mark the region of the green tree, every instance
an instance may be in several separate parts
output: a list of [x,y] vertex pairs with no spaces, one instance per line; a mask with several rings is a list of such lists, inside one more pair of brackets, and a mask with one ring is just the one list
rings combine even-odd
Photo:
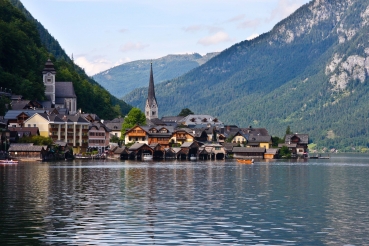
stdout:
[[272,135],[272,147],[276,148],[277,146],[278,148],[278,144],[283,143],[284,143],[284,139],[282,138],[277,137],[279,136],[275,136],[273,137]]
[[292,132],[290,128],[290,126],[287,126],[286,132],[286,136],[288,134],[292,134]]
[[146,117],[144,113],[138,108],[132,108],[128,114],[125,118],[123,123],[122,126],[121,134],[121,138],[124,139],[125,131],[135,126],[136,125],[146,125]]
[[291,152],[287,146],[283,146],[280,150],[280,155],[285,158],[291,158]]
[[194,114],[194,111],[193,113],[190,109],[186,108],[183,108],[185,109],[182,109],[178,116],[182,116],[185,117],[191,114]]
[[48,146],[53,144],[53,140],[49,137],[39,136],[33,136],[29,137],[23,137],[18,141],[21,143],[33,143],[35,145],[46,145]]

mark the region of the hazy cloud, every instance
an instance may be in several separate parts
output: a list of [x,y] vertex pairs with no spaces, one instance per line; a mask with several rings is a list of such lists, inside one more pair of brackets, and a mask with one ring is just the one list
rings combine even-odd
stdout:
[[242,14],[240,15],[239,15],[227,20],[226,22],[237,22],[242,20],[246,17],[244,16],[246,15]]
[[75,59],[75,62],[78,66],[83,67],[87,75],[91,76],[100,72],[108,69],[112,67],[113,63],[105,59],[96,59],[92,61],[89,61],[86,57],[82,56]]
[[260,19],[255,19],[251,20],[247,20],[239,24],[238,27],[244,29],[255,29],[261,25],[262,24],[262,20]]
[[271,22],[271,21],[283,19],[287,17],[299,8],[303,4],[307,1],[301,0],[278,0],[278,2],[277,6],[272,12],[270,16],[267,20],[267,22]]
[[181,28],[186,32],[194,32],[201,31],[203,28],[203,26],[199,25],[192,25],[192,26]]
[[124,33],[128,32],[128,29],[123,29],[125,28],[118,30],[120,33]]
[[246,38],[246,40],[251,40],[259,36],[260,35],[255,33]]
[[140,50],[144,49],[150,45],[146,44],[143,44],[139,42],[135,43],[130,42],[128,43],[127,43],[121,47],[120,51],[124,52],[136,50]]
[[198,41],[198,43],[203,45],[205,46],[214,45],[219,43],[226,42],[231,40],[228,34],[222,31],[218,32],[213,35],[203,38]]

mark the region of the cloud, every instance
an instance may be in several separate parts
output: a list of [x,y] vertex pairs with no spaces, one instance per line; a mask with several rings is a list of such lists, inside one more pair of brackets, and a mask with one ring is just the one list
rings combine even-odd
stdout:
[[101,57],[99,58],[95,58],[91,61],[86,58],[86,56],[79,56],[76,60],[75,58],[75,63],[79,66],[83,68],[88,76],[92,76],[98,73],[109,69],[113,67],[118,66],[124,63],[129,62],[132,60],[128,57],[124,58],[122,58],[116,62],[115,63],[106,59]]
[[185,32],[189,32],[193,33],[201,31],[207,31],[209,33],[215,33],[223,30],[223,28],[215,26],[196,25],[193,25],[188,27],[182,28]]
[[255,33],[246,38],[246,40],[251,40],[256,38],[260,35]]
[[203,26],[199,25],[192,25],[192,26],[181,28],[186,32],[195,32],[203,30]]
[[226,22],[237,22],[243,20],[245,18],[245,14],[240,14],[242,15],[239,15],[227,20]]
[[120,33],[124,33],[128,32],[128,29],[123,29],[125,28],[118,30]]
[[270,16],[267,20],[267,22],[271,22],[275,20],[279,20],[283,19],[287,17],[295,11],[305,3],[307,1],[301,0],[278,0],[277,7],[274,9],[273,10]]
[[238,27],[244,29],[255,29],[261,25],[262,24],[262,20],[260,19],[255,19],[251,20],[247,20],[239,24]]
[[122,46],[120,50],[123,52],[126,52],[136,50],[140,50],[144,49],[150,45],[146,44],[143,44],[139,42],[135,43],[129,42]]
[[206,46],[213,45],[224,42],[231,41],[228,34],[222,31],[219,31],[213,35],[203,38],[198,41],[198,43],[203,45]]

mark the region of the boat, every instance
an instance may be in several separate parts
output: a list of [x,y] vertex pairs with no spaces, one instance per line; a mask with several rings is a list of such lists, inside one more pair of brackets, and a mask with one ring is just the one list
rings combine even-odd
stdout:
[[0,164],[18,164],[18,161],[16,160],[0,160]]
[[143,156],[143,160],[152,160],[153,158],[153,156],[152,155],[148,153],[144,153]]
[[192,154],[190,157],[190,160],[194,161],[198,159],[197,158],[196,156]]
[[254,159],[237,159],[237,162],[243,164],[253,164],[254,163]]

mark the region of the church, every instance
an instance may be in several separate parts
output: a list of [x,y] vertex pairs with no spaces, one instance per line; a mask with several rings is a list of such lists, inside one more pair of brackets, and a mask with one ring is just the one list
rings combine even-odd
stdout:
[[68,109],[69,114],[75,114],[77,111],[77,97],[75,93],[73,83],[71,82],[56,82],[55,80],[56,72],[53,64],[49,58],[42,72],[43,76],[43,82],[45,86],[45,93],[47,100],[42,103],[44,108]]
[[145,111],[145,115],[148,120],[158,119],[158,106],[157,101],[155,95],[154,81],[153,74],[152,64],[151,62],[150,78],[149,82],[148,95],[146,102]]

